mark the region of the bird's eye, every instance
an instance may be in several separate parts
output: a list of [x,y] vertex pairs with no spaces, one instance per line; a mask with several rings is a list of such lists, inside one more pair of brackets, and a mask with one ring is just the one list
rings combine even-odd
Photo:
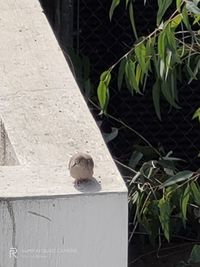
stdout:
[[92,166],[93,167],[94,163],[93,165],[93,160],[89,159],[88,160],[88,165]]

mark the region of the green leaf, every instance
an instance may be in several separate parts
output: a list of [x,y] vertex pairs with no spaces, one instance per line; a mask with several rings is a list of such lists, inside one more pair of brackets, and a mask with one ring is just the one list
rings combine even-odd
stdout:
[[195,16],[195,21],[194,19],[193,25],[197,24],[200,20],[200,16],[196,15],[198,16]]
[[137,166],[140,160],[142,159],[143,155],[141,152],[136,151],[135,150],[132,154],[130,159],[129,162],[128,166],[132,168],[133,169],[135,169]]
[[100,82],[98,87],[97,90],[98,99],[100,104],[101,109],[104,110],[105,110],[107,100],[108,92],[107,93],[108,89],[104,82]]
[[163,79],[164,79],[164,75],[166,70],[165,69],[165,63],[163,59],[161,59],[160,62],[160,78]]
[[182,0],[176,0],[176,6],[178,11],[181,12],[181,8]]
[[167,80],[169,71],[171,65],[172,51],[168,49],[167,50],[166,65],[165,80]]
[[172,29],[176,29],[180,24],[182,20],[182,14],[179,14],[175,16],[170,23],[171,24],[169,24]]
[[164,14],[165,14],[166,11],[172,3],[173,0],[158,0],[158,7],[159,7],[157,15],[157,25],[158,27],[162,19]]
[[200,0],[192,0],[195,5],[198,6],[198,3],[199,5]]
[[191,186],[190,186],[192,193],[195,204],[198,204],[196,205],[200,206],[200,190],[198,186],[199,185],[194,182],[191,182]]
[[169,226],[170,220],[171,210],[170,203],[169,199],[163,197],[163,198],[159,200],[159,205],[158,203],[159,211],[160,213],[159,218],[163,232],[165,237],[168,241],[169,243],[170,237],[170,224]]
[[131,23],[132,28],[136,39],[137,41],[138,37],[138,36],[135,24],[134,15],[132,1],[129,5],[129,15]]
[[160,165],[164,168],[164,171],[168,173],[173,173],[170,175],[174,175],[174,171],[176,170],[175,163],[173,161],[167,160],[159,160],[158,163]]
[[137,64],[136,69],[136,78],[135,76],[136,82],[139,88],[140,80],[142,80],[142,75],[143,77],[142,72],[142,70],[139,64]]
[[200,123],[200,108],[198,108],[194,114],[192,118],[192,119],[196,119],[196,117],[199,121]]
[[120,91],[122,84],[124,75],[125,69],[126,60],[124,59],[122,59],[119,66],[118,73],[118,88]]
[[[183,159],[175,157],[171,157],[168,155],[164,157],[162,157],[162,159],[172,161],[185,161]],[[168,152],[168,154],[169,154],[169,153]]]
[[175,37],[174,30],[172,29],[171,28],[169,24],[166,28],[166,36],[168,44],[168,46],[173,53],[177,55],[176,56],[178,55],[177,50],[177,43]]
[[188,16],[188,11],[186,7],[186,6],[185,4],[182,10],[183,21],[188,30],[192,30],[191,29]]
[[108,86],[110,82],[111,78],[111,74],[110,71],[105,71],[101,74],[100,79],[100,81],[104,82],[106,86]]
[[147,53],[146,48],[143,42],[141,43],[137,45],[136,45],[135,49],[135,53],[138,61],[140,65],[143,72],[145,73],[147,72],[146,65],[146,55]]
[[[163,95],[170,105],[177,109],[179,109],[180,108],[175,101],[176,99],[175,92],[173,93],[174,90],[175,91],[176,90],[174,86],[176,85],[174,84],[176,82],[173,78],[173,74],[170,74],[170,75],[166,81],[162,81],[161,88],[162,93]],[[175,82],[173,83],[171,82]],[[172,92],[172,88],[173,90]]]
[[125,66],[125,73],[131,87],[133,89],[137,92],[139,92],[139,88],[136,80],[136,62],[134,62],[130,59],[128,59]]
[[[191,74],[191,77],[188,83],[189,85],[194,79],[197,80],[198,80],[197,76],[199,72],[200,68],[200,57],[197,56],[196,59],[196,65],[193,72],[190,67],[190,71],[188,70]],[[188,64],[187,67],[189,67]]]
[[166,43],[167,45],[166,40],[166,35],[165,31],[162,31],[158,37],[158,53],[160,58],[164,60],[165,60],[165,56],[166,52],[165,54],[166,48]]
[[185,170],[187,171],[182,171],[173,176],[168,179],[162,184],[162,188],[170,186],[177,183],[182,182],[186,180],[188,180],[193,176],[193,172],[189,171]]
[[109,17],[111,21],[114,11],[119,4],[120,4],[120,0],[113,0],[109,11]]
[[131,196],[131,203],[134,204],[135,204],[138,199],[139,195],[138,191],[135,191]]
[[199,1],[195,3],[193,0],[193,2],[191,1],[186,1],[186,7],[188,11],[193,13],[197,15],[200,15],[200,10],[197,5]]
[[134,146],[135,150],[137,150],[137,151],[142,153],[145,157],[151,159],[152,161],[152,158],[155,158],[157,154],[156,154],[154,149],[153,148],[149,146],[135,145]]
[[160,105],[160,84],[158,78],[154,84],[152,92],[153,98],[154,107],[157,115],[160,120],[161,120]]
[[126,0],[126,8],[127,8],[130,1],[131,0]]
[[189,262],[188,260],[189,264],[195,264],[200,263],[200,245],[194,245],[194,246],[190,255]]
[[190,185],[188,184],[184,191],[182,196],[181,199],[181,209],[184,223],[185,223],[187,212],[188,204],[190,196]]
[[170,78],[169,76],[170,80],[170,92],[172,100],[172,106],[178,109],[180,109],[180,106],[176,104],[176,101],[178,101],[177,83],[176,74],[176,69],[174,69],[174,72],[169,74]]
[[127,89],[129,90],[132,95],[133,95],[134,91],[134,90],[130,84],[129,80],[128,79],[126,74],[125,76],[125,80]]
[[100,82],[97,89],[97,94],[100,106],[104,113],[105,112],[106,112],[107,107],[109,98],[109,92],[108,88],[111,78],[111,73],[108,71],[106,71],[102,73],[100,78]]

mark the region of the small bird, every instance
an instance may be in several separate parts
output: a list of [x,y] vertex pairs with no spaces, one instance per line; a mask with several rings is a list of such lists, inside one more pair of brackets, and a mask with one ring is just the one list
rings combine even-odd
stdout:
[[91,179],[93,176],[94,161],[90,155],[83,153],[78,153],[74,155],[71,158],[69,162],[69,166],[68,167],[70,171],[70,174],[75,180],[76,185],[78,185],[80,181],[85,180]]

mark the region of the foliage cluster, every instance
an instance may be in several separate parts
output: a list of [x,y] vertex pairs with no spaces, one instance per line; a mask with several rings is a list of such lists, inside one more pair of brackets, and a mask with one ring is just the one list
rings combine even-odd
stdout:
[[[163,98],[169,103],[171,107],[179,108],[178,88],[177,83],[181,84],[182,80],[182,73],[185,73],[189,83],[200,78],[199,74],[200,66],[200,15],[199,0],[176,0],[176,8],[172,13],[170,17],[166,18],[166,12],[172,5],[173,0],[158,0],[157,24],[155,30],[147,36],[142,36],[138,37],[137,30],[134,20],[134,0],[124,0],[126,7],[129,13],[131,23],[135,37],[135,42],[128,52],[124,55],[106,71],[102,73],[97,91],[100,106],[103,112],[106,113],[109,100],[109,86],[111,79],[113,69],[118,67],[118,88],[120,89],[124,80],[131,94],[143,94],[146,89],[148,79],[153,79],[154,83],[152,90],[152,96],[156,113],[161,121],[161,114],[160,99]],[[111,6],[109,15],[111,20],[116,8],[123,0],[113,0]],[[200,118],[199,110],[195,113],[194,118]]]
[[[157,0],[158,9],[157,12],[157,24],[153,32],[146,36],[138,36],[134,16],[134,0],[112,0],[109,15],[111,21],[114,12],[120,3],[124,2],[129,15],[131,24],[135,38],[135,42],[128,52],[124,55],[114,64],[108,69],[101,74],[97,92],[101,113],[108,116],[107,111],[109,100],[109,86],[112,79],[113,69],[118,68],[118,89],[120,90],[124,82],[131,94],[143,94],[147,88],[147,83],[149,79],[153,80],[153,86],[147,90],[152,90],[152,98],[157,116],[161,121],[161,98],[168,102],[170,106],[179,109],[180,107],[178,89],[183,81],[183,77],[188,79],[188,84],[200,78],[200,15],[199,0],[176,0],[175,8],[169,17],[165,16],[167,11],[174,6],[174,1],[170,0]],[[188,221],[192,221],[198,225],[200,217],[200,189],[198,181],[200,173],[186,170],[182,171],[178,170],[177,163],[181,160],[171,156],[172,152],[165,155],[151,146],[146,148],[140,146],[134,151],[129,164],[134,175],[129,181],[129,201],[130,207],[134,210],[133,227],[133,231],[130,240],[137,227],[148,234],[152,243],[160,242],[163,236],[169,242],[173,236],[178,234],[180,230],[188,227]],[[145,155],[148,149],[154,150],[150,161],[145,161]],[[185,263],[182,262],[180,266],[190,266],[197,247],[194,247],[192,259]],[[193,118],[200,119],[200,107],[194,114]],[[152,156],[155,151],[157,156]]]
[[[150,147],[138,147],[136,151],[133,154],[129,164],[133,169],[138,169],[129,181],[129,200],[130,206],[134,211],[133,225],[135,230],[139,226],[141,230],[147,232],[152,243],[155,243],[163,235],[168,242],[173,236],[178,235],[180,230],[187,227],[188,218],[193,220],[198,226],[198,221],[200,217],[200,189],[198,184],[198,180],[200,173],[186,170],[179,172],[176,166],[181,159],[172,157],[171,152],[164,156],[160,155],[157,160],[152,160],[148,161],[144,160],[145,154],[149,153]],[[134,229],[132,233],[134,235]]]

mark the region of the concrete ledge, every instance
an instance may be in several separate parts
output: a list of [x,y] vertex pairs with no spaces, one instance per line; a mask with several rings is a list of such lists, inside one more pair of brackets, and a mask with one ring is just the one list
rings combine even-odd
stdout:
[[[87,107],[54,36],[37,0],[10,0],[0,2],[0,34],[1,38],[0,49],[0,109],[1,127],[0,150],[0,232],[3,242],[0,242],[0,266],[6,267],[10,266],[29,267],[35,266],[66,267],[101,267],[125,267],[127,263],[127,189],[115,165],[96,125]],[[67,169],[69,158],[77,151],[86,152],[92,155],[95,163],[94,180],[78,191],[75,187]],[[36,251],[38,249],[56,249],[56,252],[49,252],[44,258],[44,253]],[[16,257],[11,253],[12,249],[17,251]],[[69,249],[74,249],[74,254],[67,253]],[[61,253],[60,248],[66,252]]]

